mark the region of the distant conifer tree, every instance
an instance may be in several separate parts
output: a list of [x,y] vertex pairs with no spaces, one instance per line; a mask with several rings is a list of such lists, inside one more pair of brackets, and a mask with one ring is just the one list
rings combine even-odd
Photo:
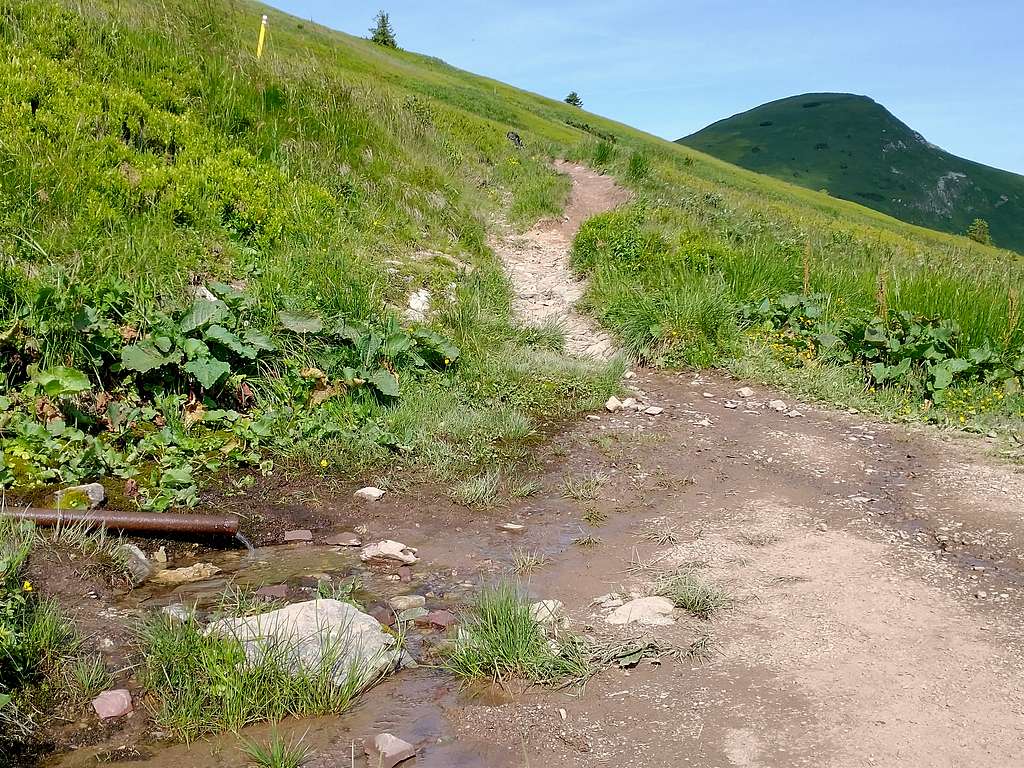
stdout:
[[992,243],[988,221],[977,217],[970,225],[966,232],[967,237],[982,244],[991,245]]
[[383,46],[393,48],[397,48],[397,42],[394,31],[390,23],[388,14],[381,10],[375,18],[375,25],[370,31],[372,41]]
[[566,103],[579,108],[582,108],[583,102],[580,96],[575,91],[571,91],[568,95],[564,100]]

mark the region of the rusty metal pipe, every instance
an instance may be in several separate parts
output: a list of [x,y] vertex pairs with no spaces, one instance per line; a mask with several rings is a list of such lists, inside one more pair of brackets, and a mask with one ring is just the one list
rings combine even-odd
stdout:
[[238,534],[239,519],[232,515],[213,515],[133,512],[106,510],[61,510],[30,507],[19,511],[8,509],[2,516],[31,521],[42,526],[54,526],[62,524],[82,524],[92,527],[104,527],[109,529],[139,533],[158,534],[189,533],[207,536],[220,536],[233,537]]

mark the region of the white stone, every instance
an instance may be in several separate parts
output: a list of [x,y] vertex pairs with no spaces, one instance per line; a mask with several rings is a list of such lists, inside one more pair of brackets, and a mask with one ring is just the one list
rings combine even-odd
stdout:
[[398,612],[404,611],[415,608],[422,608],[425,604],[425,597],[421,595],[414,595],[401,595],[393,597],[388,601],[391,608]]
[[772,400],[767,403],[767,407],[770,409],[780,413],[785,412],[789,409],[785,401],[775,399],[777,400]]
[[564,605],[561,601],[550,599],[536,602],[530,605],[530,615],[533,620],[540,624],[549,624],[557,622],[560,620]]
[[126,689],[116,689],[102,692],[92,701],[93,709],[101,719],[110,719],[123,716],[134,711],[130,692]]
[[507,522],[500,525],[499,529],[507,532],[511,532],[515,533],[522,532],[526,526],[521,524]]
[[387,559],[394,560],[411,565],[418,561],[414,550],[399,542],[391,540],[385,540],[364,547],[360,555],[361,560],[366,561],[377,559]]
[[610,412],[615,412],[621,409],[623,406],[622,402],[615,396],[610,396],[605,404],[606,410]]
[[652,416],[656,416],[661,414],[664,410],[663,408],[656,406],[648,406],[644,411],[645,414]]
[[748,398],[753,397],[755,393],[753,389],[749,387],[742,387],[735,392],[741,398]]
[[409,296],[407,309],[405,314],[411,320],[417,322],[423,322],[429,312],[431,296],[430,292],[426,288],[421,288]]
[[627,380],[636,378],[637,374],[633,371],[626,371],[624,374],[624,379],[628,379]]
[[617,608],[606,618],[607,623],[615,625],[622,625],[636,623],[651,626],[674,624],[672,616],[675,607],[671,601],[666,598],[658,596],[651,596],[632,600]]
[[804,415],[796,409],[787,411],[786,416],[790,418],[796,418],[801,417]]
[[737,409],[739,404],[737,401],[732,400],[728,400],[723,403],[725,408],[730,409]]
[[706,398],[711,399],[709,398],[713,398],[716,396],[712,393],[708,392],[703,392],[703,397]]
[[124,542],[118,546],[118,551],[122,556],[124,564],[130,573],[134,584],[140,584],[145,581],[151,576],[154,567],[145,554],[138,546],[129,542]]
[[233,639],[241,643],[249,660],[254,663],[270,653],[293,670],[322,671],[329,664],[333,682],[340,686],[350,683],[352,674],[359,675],[358,688],[365,687],[393,668],[401,656],[395,636],[383,631],[378,620],[347,603],[335,600],[319,599],[289,605],[281,609],[253,616],[223,619],[208,625],[205,635]]
[[416,752],[413,745],[389,733],[381,733],[372,740],[368,740],[364,746],[364,751],[368,758],[368,764],[374,768],[392,768],[402,762],[415,756]]
[[220,568],[210,563],[198,563],[182,568],[162,570],[152,576],[151,580],[156,583],[168,585],[176,585],[208,579],[221,571]]
[[384,496],[386,492],[378,487],[369,486],[356,490],[353,495],[358,499],[366,501],[378,501]]
[[634,397],[628,397],[622,401],[622,407],[626,409],[631,409],[635,408],[639,405]]

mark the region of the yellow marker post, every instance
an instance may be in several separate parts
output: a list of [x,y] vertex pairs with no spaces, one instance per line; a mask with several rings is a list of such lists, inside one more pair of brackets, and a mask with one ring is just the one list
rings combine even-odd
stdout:
[[264,14],[262,17],[258,40],[257,51],[256,53],[257,59],[261,58],[263,52],[268,24],[268,16]]

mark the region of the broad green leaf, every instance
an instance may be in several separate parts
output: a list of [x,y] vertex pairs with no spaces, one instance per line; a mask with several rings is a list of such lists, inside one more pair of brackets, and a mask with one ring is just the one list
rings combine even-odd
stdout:
[[176,350],[168,354],[162,354],[150,340],[144,340],[136,344],[123,347],[121,351],[121,364],[124,369],[141,373],[146,373],[168,364],[180,362],[181,358],[181,352]]
[[91,385],[87,375],[76,369],[60,366],[54,366],[38,373],[32,379],[41,386],[46,395],[53,397],[81,393],[91,389]]
[[208,357],[210,354],[208,346],[202,340],[193,338],[187,338],[183,344],[183,350],[187,358],[191,360],[199,358]]
[[207,340],[215,342],[244,358],[249,359],[255,359],[257,352],[255,348],[243,343],[241,339],[234,333],[219,325],[212,325],[206,331],[204,335]]
[[366,382],[373,386],[383,395],[387,397],[397,397],[399,394],[399,386],[397,378],[391,373],[385,369],[379,369],[371,374]]
[[220,301],[210,301],[196,297],[190,310],[179,321],[180,330],[184,333],[189,333],[197,329],[205,327],[210,324],[224,319],[229,313],[226,305]]
[[251,329],[247,329],[243,334],[243,341],[260,352],[273,352],[277,351],[277,347],[269,336],[261,332]]
[[171,488],[181,488],[191,486],[194,482],[194,480],[190,466],[186,466],[176,467],[165,470],[161,475],[159,482],[159,486]]
[[12,403],[11,399],[4,396],[0,396],[0,412],[6,411],[11,408]]
[[244,297],[243,293],[231,285],[217,281],[209,283],[208,288],[221,299],[230,305],[240,302]]
[[204,389],[209,389],[215,386],[219,381],[230,373],[231,369],[229,364],[212,357],[194,359],[183,366],[183,370],[191,374]]
[[315,334],[320,333],[323,329],[323,323],[319,318],[312,316],[281,311],[278,316],[281,323],[285,329],[294,333],[303,334]]

